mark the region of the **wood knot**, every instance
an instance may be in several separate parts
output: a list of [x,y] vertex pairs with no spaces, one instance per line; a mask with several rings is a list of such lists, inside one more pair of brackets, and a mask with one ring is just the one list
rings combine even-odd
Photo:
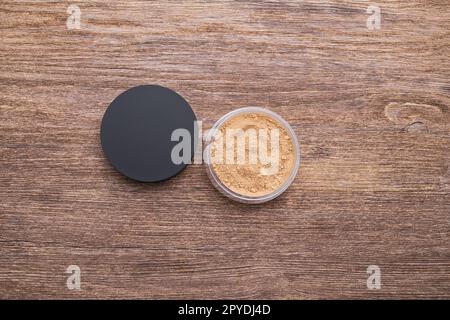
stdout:
[[413,133],[428,132],[430,125],[440,123],[443,113],[440,107],[434,105],[424,104],[419,104],[406,102],[406,103],[392,102],[385,106],[385,116],[392,122],[401,126],[407,132]]
[[406,131],[410,133],[418,133],[425,132],[425,133],[429,131],[427,125],[422,122],[418,121],[416,122],[414,122],[408,125],[404,128],[405,130]]

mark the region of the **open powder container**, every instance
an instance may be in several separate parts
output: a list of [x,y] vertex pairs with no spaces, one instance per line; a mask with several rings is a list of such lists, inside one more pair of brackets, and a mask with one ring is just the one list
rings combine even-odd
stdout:
[[[144,85],[131,88],[120,94],[108,107],[102,119],[100,130],[100,139],[103,150],[113,167],[129,178],[142,182],[157,182],[171,178],[183,170],[194,158],[200,136],[195,114],[187,101],[174,91],[157,85]],[[300,162],[300,149],[295,133],[288,123],[275,113],[263,108],[255,107],[248,107],[235,110],[225,115],[216,122],[206,139],[209,143],[202,154],[207,167],[209,177],[215,187],[225,195],[234,200],[246,203],[262,203],[273,199],[281,194],[291,185],[298,171]],[[225,161],[215,161],[220,154]]]
[[[287,122],[277,114],[267,109],[256,107],[245,107],[230,112],[218,120],[211,129],[213,135],[205,149],[206,170],[213,185],[226,196],[236,201],[252,204],[267,202],[281,195],[292,183],[297,174],[300,164],[300,147],[295,132]],[[252,128],[257,132],[262,129],[268,132],[275,131],[279,132],[279,162],[277,166],[278,170],[274,173],[265,174],[266,168],[260,162],[251,164],[246,163],[242,164],[235,162],[227,163],[226,159],[227,148],[224,143],[226,135],[218,139],[214,132],[224,132],[230,128],[246,130]],[[218,164],[216,148],[221,145],[225,147],[221,153],[224,160]],[[247,135],[245,155],[247,161],[250,156],[248,152],[251,147],[250,139]],[[258,151],[261,146],[257,144]],[[233,160],[237,159],[233,154]],[[270,152],[270,142],[268,148]]]

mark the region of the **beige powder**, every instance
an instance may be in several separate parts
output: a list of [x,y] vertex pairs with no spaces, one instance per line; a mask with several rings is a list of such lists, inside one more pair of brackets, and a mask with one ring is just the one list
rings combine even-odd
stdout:
[[[222,144],[223,163],[215,163],[216,161],[212,160],[212,167],[217,176],[226,187],[239,194],[246,196],[262,196],[270,193],[278,189],[289,177],[295,166],[295,153],[293,143],[288,133],[281,123],[264,114],[255,112],[239,114],[227,120],[219,129],[221,131],[222,137],[226,137],[226,130],[231,129],[241,129],[245,131],[249,129],[253,129],[258,133],[260,128],[270,132],[274,129],[279,129],[279,160],[278,171],[274,174],[266,175],[262,174],[271,164],[262,164],[259,157],[256,164],[249,161],[249,149],[254,150],[256,146],[250,146],[248,136],[245,140],[245,152],[246,158],[244,164],[227,164],[225,160],[226,146],[226,138],[216,140],[212,142],[211,153],[212,157],[218,157],[220,144]],[[233,143],[235,154],[237,154],[237,143]],[[268,154],[271,152],[270,143],[267,143]]]

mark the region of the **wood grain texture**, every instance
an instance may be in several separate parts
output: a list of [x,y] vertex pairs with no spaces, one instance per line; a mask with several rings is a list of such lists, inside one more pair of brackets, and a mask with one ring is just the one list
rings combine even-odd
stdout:
[[[450,298],[450,3],[446,0],[378,1],[382,14],[381,30],[369,31],[366,26],[368,1],[76,1],[81,9],[81,30],[66,30],[68,1],[0,1],[0,298],[265,298],[269,299],[360,298]],[[300,172],[291,188],[279,198],[264,205],[251,206],[231,202],[213,188],[202,165],[191,165],[178,176],[161,184],[136,183],[116,173],[103,156],[99,141],[99,125],[106,107],[121,91],[138,84],[162,84],[182,94],[208,128],[222,115],[241,106],[264,106],[280,114],[292,124],[299,137],[303,157]],[[66,267],[74,264],[81,267],[82,291],[71,291],[66,288]],[[366,268],[373,263],[382,269],[382,290],[368,290]]]

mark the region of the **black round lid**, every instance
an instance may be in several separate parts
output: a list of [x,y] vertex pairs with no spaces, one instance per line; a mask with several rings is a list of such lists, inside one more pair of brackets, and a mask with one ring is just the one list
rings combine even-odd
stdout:
[[185,136],[176,135],[172,142],[172,133],[177,129],[187,129],[180,131],[189,132],[190,148],[185,148],[179,153],[190,152],[188,159],[193,159],[197,130],[194,130],[196,118],[194,112],[186,101],[174,91],[167,88],[155,85],[142,85],[130,89],[120,94],[109,106],[102,119],[100,136],[103,150],[107,157],[115,168],[124,175],[132,179],[144,182],[155,182],[171,178],[185,168],[186,162],[172,161],[172,153],[173,147],[181,142]]

